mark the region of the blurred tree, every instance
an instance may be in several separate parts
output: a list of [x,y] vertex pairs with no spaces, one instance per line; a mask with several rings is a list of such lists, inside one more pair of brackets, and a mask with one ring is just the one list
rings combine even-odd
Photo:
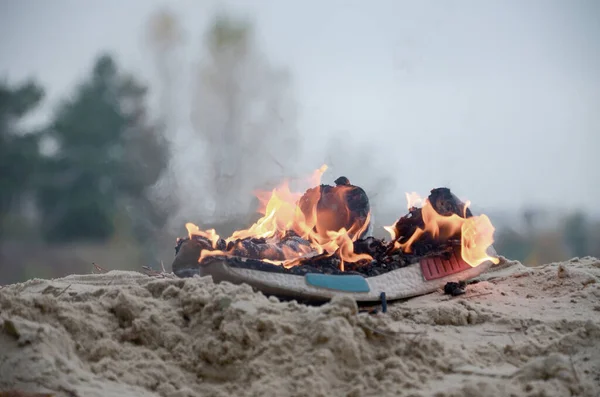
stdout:
[[583,213],[577,212],[568,216],[565,221],[563,230],[564,238],[571,255],[572,256],[582,257],[590,254],[588,241],[590,234],[588,223]]
[[526,208],[522,214],[526,230],[529,236],[532,236],[536,234],[536,223],[539,217],[537,209],[531,208]]
[[39,188],[38,201],[42,214],[42,229],[46,238],[51,241],[84,240],[107,240],[114,232],[114,221],[117,214],[125,212],[130,216],[137,235],[141,240],[147,239],[148,223],[156,224],[164,221],[164,215],[145,198],[146,189],[155,183],[166,163],[166,144],[157,129],[149,124],[145,111],[145,101],[146,89],[130,76],[120,73],[114,60],[108,55],[102,55],[97,59],[89,77],[78,86],[72,98],[62,103],[56,113],[54,120],[45,133],[46,137],[54,140],[58,148],[56,152],[45,159],[43,184]]
[[565,261],[569,256],[561,233],[555,230],[547,229],[539,231],[536,235],[532,237],[533,246],[529,256],[523,262],[528,265],[537,266],[553,262],[554,261]]
[[12,88],[5,82],[0,82],[0,237],[5,236],[6,217],[11,211],[15,211],[15,203],[20,202],[23,194],[32,189],[36,170],[40,159],[38,141],[38,135],[29,131],[22,131],[19,123],[33,110],[39,105],[44,95],[43,89],[33,82],[27,82]]
[[175,128],[174,124],[177,112],[176,101],[177,91],[176,80],[181,73],[182,63],[178,53],[184,41],[185,34],[176,15],[168,9],[161,9],[152,15],[148,22],[146,29],[146,43],[150,48],[154,63],[158,76],[159,110],[162,122],[166,124],[168,128]]
[[257,46],[253,27],[249,21],[224,14],[219,14],[205,35],[206,53],[200,67],[192,105],[192,120],[195,130],[202,138],[206,146],[207,169],[211,186],[205,191],[210,194],[215,206],[214,214],[219,223],[234,219],[243,219],[252,205],[253,189],[262,186],[286,173],[293,162],[298,151],[298,135],[294,128],[295,118],[295,108],[291,98],[289,73],[282,69],[274,68]]
[[126,210],[126,214],[131,221],[134,235],[142,245],[146,264],[150,261],[156,262],[158,258],[157,239],[161,237],[160,232],[167,220],[172,204],[168,197],[163,197],[159,200],[155,199],[153,188],[166,170],[169,158],[169,144],[164,133],[164,126],[160,123],[152,123],[147,114],[145,99],[148,90],[129,76],[122,79],[120,96],[121,110],[128,120],[121,139],[123,147],[123,153],[117,185],[119,192],[119,201]]
[[589,232],[589,255],[593,256],[600,259],[600,221],[595,221],[590,225]]
[[[166,8],[161,8],[151,16],[146,26],[145,35],[145,43],[149,48],[156,74],[156,87],[154,91],[159,103],[156,110],[165,137],[169,142],[170,152],[168,156],[168,164],[160,179],[150,193],[151,201],[160,203],[163,209],[168,210],[171,220],[176,219],[178,208],[182,205],[180,195],[178,191],[178,175],[173,164],[173,151],[181,152],[181,148],[175,146],[181,141],[178,136],[182,111],[180,102],[182,77],[184,70],[184,63],[182,59],[182,50],[185,39],[185,33],[176,14]],[[177,224],[178,233],[183,225],[183,222]],[[165,230],[162,237],[167,237],[169,231]],[[174,240],[174,235],[168,237]]]
[[531,239],[527,239],[515,230],[508,228],[497,231],[495,238],[494,246],[498,253],[508,258],[524,262],[529,256],[533,248]]

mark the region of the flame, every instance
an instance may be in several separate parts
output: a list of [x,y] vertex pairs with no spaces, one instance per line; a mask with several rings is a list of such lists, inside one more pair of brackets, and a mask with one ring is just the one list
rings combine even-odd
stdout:
[[485,215],[466,217],[469,201],[465,202],[462,217],[456,214],[445,216],[438,214],[427,198],[423,200],[415,192],[406,195],[409,209],[414,208],[416,203],[423,203],[421,211],[424,227],[416,229],[414,233],[402,244],[397,240],[404,236],[397,236],[395,226],[389,226],[383,227],[389,232],[394,243],[394,249],[400,249],[404,252],[410,253],[413,245],[423,234],[428,233],[435,239],[443,240],[460,235],[461,241],[461,255],[463,260],[471,266],[475,267],[488,260],[496,264],[499,263],[499,259],[488,255],[487,250],[493,243],[493,234],[495,230],[489,218]]
[[495,264],[499,264],[499,258],[487,255],[487,249],[493,244],[493,234],[495,230],[489,218],[485,215],[480,215],[467,218],[461,227],[461,253],[463,260],[471,266],[475,267],[485,261],[490,261]]
[[[308,190],[304,193],[293,191],[288,180],[270,191],[255,191],[259,201],[261,218],[247,229],[236,231],[228,238],[221,238],[214,229],[203,230],[191,223],[186,224],[189,237],[200,236],[205,246],[201,251],[199,261],[212,256],[247,256],[249,248],[244,244],[250,239],[263,239],[257,254],[262,261],[288,268],[301,264],[306,257],[318,255],[337,255],[340,259],[340,270],[344,270],[345,264],[372,260],[371,255],[354,253],[354,243],[369,227],[370,213],[364,218],[353,220],[352,214],[347,205],[346,195],[353,186],[341,184],[321,195],[321,178],[328,168],[324,164],[306,180]],[[415,243],[425,234],[441,241],[460,237],[462,259],[474,268],[485,261],[499,262],[498,258],[488,255],[487,251],[493,242],[494,228],[486,215],[467,217],[467,209],[470,203],[466,202],[462,214],[440,215],[429,201],[420,197],[416,192],[406,193],[409,218],[420,206],[422,227],[410,228],[412,235],[408,236],[397,235],[405,232],[393,226],[384,227],[390,234],[393,242],[388,249],[411,253]],[[296,239],[289,243],[291,236],[304,242],[299,244]]]
[[213,247],[215,247],[219,239],[220,238],[215,229],[210,229],[206,231],[201,230],[199,227],[192,223],[186,223],[185,226],[188,232],[189,237],[192,238],[192,236],[197,235],[203,237],[207,239],[212,243]]
[[[317,205],[321,197],[320,192],[321,177],[328,167],[324,164],[308,179],[309,187],[318,186],[307,191],[301,204],[302,193],[292,191],[288,181],[269,192],[260,191],[256,192],[260,205],[259,211],[263,216],[248,229],[236,231],[221,243],[230,249],[217,249],[220,237],[213,229],[204,231],[192,223],[185,224],[190,238],[198,235],[211,241],[213,250],[202,250],[199,261],[211,256],[230,255],[239,240],[249,238],[265,238],[267,243],[273,243],[272,251],[281,250],[283,260],[272,260],[276,255],[270,256],[268,251],[263,260],[273,264],[289,267],[299,264],[301,258],[309,254],[324,254],[333,255],[336,251],[341,260],[340,269],[344,269],[344,262],[353,262],[372,259],[371,255],[354,253],[353,244],[369,225],[370,213],[365,221],[352,224],[349,228],[345,227],[349,218],[349,208],[337,208],[336,213],[318,209]],[[275,249],[275,244],[282,241],[289,231],[293,231],[297,236],[309,242],[309,246],[299,245],[296,250],[281,243]],[[337,186],[336,195],[339,199],[346,193],[346,186]]]
[[[405,193],[407,201],[407,208],[409,211],[414,208],[417,208],[423,204],[423,200],[418,193],[414,192],[409,193]],[[391,236],[391,240],[396,242],[394,249],[401,249],[400,242],[399,244],[396,240],[402,236],[396,236],[396,229],[392,226],[385,226],[383,227]]]

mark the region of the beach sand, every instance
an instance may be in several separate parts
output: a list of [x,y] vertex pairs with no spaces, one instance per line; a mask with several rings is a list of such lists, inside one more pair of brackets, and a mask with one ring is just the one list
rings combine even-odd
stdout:
[[0,391],[16,390],[64,396],[371,396],[591,396],[600,396],[600,260],[590,257],[533,268],[505,260],[492,271],[480,277],[478,283],[469,285],[466,294],[454,298],[439,292],[390,304],[386,314],[359,313],[355,301],[341,296],[318,308],[267,297],[244,285],[214,284],[210,278],[183,279],[154,277],[134,272],[112,271],[103,274],[75,275],[53,280],[37,279],[0,288]]

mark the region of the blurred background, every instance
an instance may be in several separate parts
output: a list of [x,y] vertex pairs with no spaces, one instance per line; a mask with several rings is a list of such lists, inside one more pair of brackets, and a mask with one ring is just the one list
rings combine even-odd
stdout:
[[368,191],[377,233],[407,211],[404,192],[416,191],[425,196],[433,187],[446,186],[463,199],[471,200],[473,210],[488,214],[496,227],[495,246],[502,255],[535,265],[586,255],[600,256],[600,155],[600,2],[593,0],[496,0],[480,1],[326,0],[166,1],[144,0],[82,2],[73,0],[2,0],[0,12],[0,284],[35,278],[92,272],[92,261],[107,269],[169,268],[176,236],[184,236],[187,221],[227,234],[256,220],[254,189],[268,189],[285,179],[307,176],[324,162],[330,166],[322,181],[331,184],[341,174]]

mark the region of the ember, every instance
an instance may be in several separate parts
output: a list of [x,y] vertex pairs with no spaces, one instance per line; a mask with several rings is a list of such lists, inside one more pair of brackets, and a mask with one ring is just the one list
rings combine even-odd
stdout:
[[[438,257],[449,259],[457,252],[468,265],[474,268],[485,261],[499,262],[497,258],[488,255],[487,251],[493,242],[494,229],[487,215],[474,216],[468,208],[469,203],[463,203],[446,188],[433,189],[428,198],[423,200],[415,193],[407,194],[408,214],[400,218],[391,226],[385,228],[391,235],[390,241],[367,236],[370,225],[370,210],[368,198],[364,190],[351,184],[347,178],[341,177],[335,181],[335,186],[320,184],[321,177],[328,167],[323,166],[310,177],[310,187],[304,194],[292,192],[287,182],[270,192],[257,192],[261,205],[262,217],[248,229],[237,231],[227,238],[221,238],[214,229],[203,230],[191,223],[187,223],[188,237],[177,240],[176,254],[186,241],[188,253],[197,257],[198,267],[216,260],[226,260],[228,266],[301,275],[309,273],[342,274],[359,274],[367,277],[381,274],[416,263],[425,258]],[[172,270],[177,274],[181,267],[176,259]]]

